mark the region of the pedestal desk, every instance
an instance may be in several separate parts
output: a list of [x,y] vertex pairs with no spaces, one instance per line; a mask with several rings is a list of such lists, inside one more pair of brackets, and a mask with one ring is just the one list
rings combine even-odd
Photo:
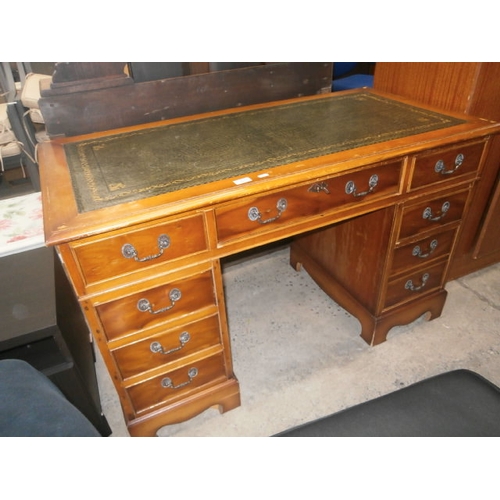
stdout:
[[55,139],[39,147],[46,243],[55,246],[76,292],[90,328],[118,392],[130,434],[136,436],[154,435],[161,426],[186,420],[215,405],[225,412],[240,405],[239,385],[233,370],[220,259],[275,241],[291,237],[291,263],[298,270],[302,265],[328,294],[361,322],[361,337],[372,346],[384,341],[391,327],[412,322],[426,312],[430,320],[440,315],[446,298],[445,278],[464,214],[469,210],[469,192],[481,174],[492,135],[500,132],[500,125],[468,116],[447,113],[375,91],[365,90],[307,97],[216,112],[69,138]]

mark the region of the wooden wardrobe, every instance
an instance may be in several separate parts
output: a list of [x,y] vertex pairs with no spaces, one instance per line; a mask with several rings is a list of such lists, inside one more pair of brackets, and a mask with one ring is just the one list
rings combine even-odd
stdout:
[[[500,63],[486,62],[431,63],[425,62],[403,62],[387,63],[381,62],[376,65],[373,85],[376,89],[411,98],[445,110],[456,111],[491,120],[500,121]],[[500,140],[497,139],[491,150],[480,179],[474,189],[472,206],[464,223],[464,228],[453,259],[449,276],[450,280],[476,271],[500,261]]]

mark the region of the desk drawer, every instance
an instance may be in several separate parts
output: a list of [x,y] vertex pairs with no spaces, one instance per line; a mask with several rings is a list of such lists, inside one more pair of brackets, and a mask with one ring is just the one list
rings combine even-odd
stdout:
[[426,262],[431,261],[449,254],[452,248],[456,231],[455,228],[442,233],[435,233],[425,238],[413,243],[399,247],[394,251],[394,255],[391,274],[395,274],[415,266],[424,264]]
[[131,334],[140,330],[150,328],[216,304],[212,271],[206,271],[201,274],[172,282],[136,293],[131,295],[96,306],[96,311],[108,340],[111,340]]
[[128,394],[137,413],[152,408],[159,405],[171,402],[197,390],[210,387],[225,380],[226,376],[223,354],[221,353],[196,361],[138,384],[127,389]]
[[155,335],[111,351],[124,379],[180,359],[196,352],[221,343],[218,315],[214,315],[199,321]]
[[147,269],[155,265],[170,262],[185,256],[203,251],[207,249],[203,219],[201,215],[195,216],[173,221],[169,220],[164,220],[154,224],[145,225],[109,233],[106,237],[93,237],[71,243],[70,246],[78,261],[84,281],[88,284],[99,282],[113,277]]
[[425,201],[415,205],[408,205],[403,208],[403,218],[400,231],[399,240],[408,237],[413,236],[438,227],[460,221],[469,195],[469,191],[464,191]]
[[388,308],[397,304],[417,298],[442,286],[444,272],[446,268],[447,262],[445,261],[433,265],[426,268],[411,272],[390,282],[386,293],[385,308]]
[[366,202],[398,193],[402,163],[402,159],[375,165],[363,170],[330,178],[263,196],[248,198],[238,204],[231,204],[216,210],[218,240],[222,242],[235,238],[249,236],[261,231],[268,230],[273,227],[290,224],[326,212],[330,209]]
[[474,172],[478,169],[482,155],[485,143],[483,142],[469,143],[454,146],[450,148],[444,148],[414,157],[414,169],[410,189],[415,189],[435,183],[451,180]]

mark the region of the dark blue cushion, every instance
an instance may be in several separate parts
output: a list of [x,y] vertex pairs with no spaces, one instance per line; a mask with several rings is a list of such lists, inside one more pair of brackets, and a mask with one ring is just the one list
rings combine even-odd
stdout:
[[496,437],[500,436],[500,389],[480,375],[468,370],[456,370],[432,377],[391,393],[277,434],[282,437],[464,437],[468,436],[479,437],[483,436]]
[[352,71],[355,69],[358,63],[356,62],[337,62],[333,63],[333,78],[336,79],[342,77],[343,75]]
[[97,437],[101,436],[83,414],[68,401],[60,391],[46,376],[24,361],[15,359],[0,360],[0,436],[11,437]]
[[335,79],[332,83],[332,90],[335,91],[347,90],[365,87],[373,88],[373,75],[361,74],[356,74],[343,78]]

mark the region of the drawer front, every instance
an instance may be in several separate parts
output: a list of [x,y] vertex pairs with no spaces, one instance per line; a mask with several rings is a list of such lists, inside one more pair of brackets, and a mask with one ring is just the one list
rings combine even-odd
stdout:
[[147,269],[154,265],[170,262],[185,256],[203,251],[207,249],[203,219],[201,215],[174,221],[164,221],[153,226],[146,226],[136,229],[129,229],[115,232],[113,236],[100,239],[96,237],[87,239],[82,242],[75,242],[70,245],[79,263],[85,283],[90,284],[102,281],[113,277]]
[[107,339],[111,340],[131,334],[140,330],[147,329],[189,314],[193,312],[216,304],[213,280],[211,271],[207,271],[199,275],[161,285],[129,296],[96,306],[96,311],[103,326]]
[[180,359],[203,349],[220,344],[220,330],[218,316],[214,315],[208,318],[144,339],[114,350],[112,352],[124,379]]
[[173,402],[177,399],[183,397],[199,389],[204,389],[221,382],[226,380],[225,367],[222,353],[191,363],[126,389],[136,412],[152,409],[159,405]]
[[447,262],[442,262],[432,266],[409,273],[400,278],[394,280],[389,283],[386,295],[385,306],[387,308],[403,302],[418,298],[442,286],[443,276]]
[[415,266],[421,265],[428,261],[434,260],[449,254],[452,248],[456,230],[454,229],[441,233],[434,234],[411,244],[399,247],[394,252],[392,267],[392,274],[398,273]]
[[331,209],[371,200],[398,193],[400,176],[402,165],[402,159],[382,164],[376,165],[365,170],[324,180],[264,196],[250,198],[239,204],[232,204],[216,210],[218,238],[220,242],[234,238],[247,236],[282,225],[298,222],[307,217],[318,215]]
[[484,142],[456,145],[451,148],[445,148],[415,157],[414,162],[414,170],[411,185],[411,190],[432,184],[454,179],[469,173],[475,172],[479,166],[484,147]]
[[429,230],[435,229],[440,226],[460,221],[464,208],[466,204],[469,192],[465,191],[434,199],[425,201],[417,205],[405,206],[403,209],[403,218],[400,231],[399,239],[401,239],[419,234]]

